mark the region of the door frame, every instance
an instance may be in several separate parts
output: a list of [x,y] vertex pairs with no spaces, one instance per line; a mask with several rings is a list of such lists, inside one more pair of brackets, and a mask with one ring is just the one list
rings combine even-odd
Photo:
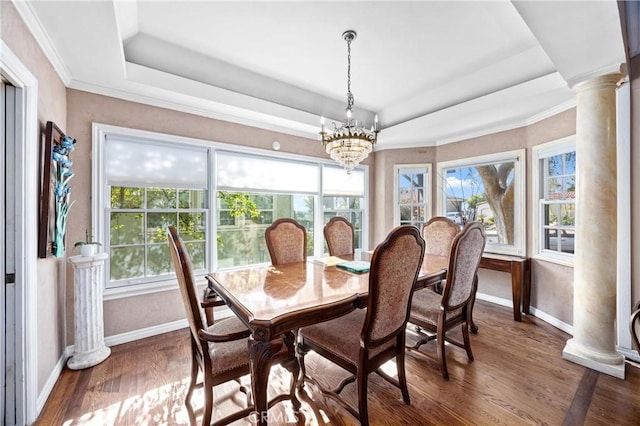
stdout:
[[[16,424],[30,424],[36,421],[38,392],[37,383],[37,292],[37,240],[39,177],[39,158],[38,81],[28,69],[1,39],[0,41],[0,72],[5,79],[18,89],[16,108],[15,184],[15,212],[16,216],[15,255],[16,280],[15,287],[15,337],[16,383]],[[3,317],[2,327],[4,331],[5,326]],[[4,300],[5,288],[2,292]]]

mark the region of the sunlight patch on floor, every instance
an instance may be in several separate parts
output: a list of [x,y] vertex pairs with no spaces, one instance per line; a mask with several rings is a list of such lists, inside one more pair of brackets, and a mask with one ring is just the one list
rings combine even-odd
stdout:
[[[183,424],[188,424],[188,417],[183,410],[183,400],[190,380],[186,378],[180,381],[167,384],[150,390],[142,394],[127,397],[120,401],[103,408],[86,413],[78,418],[68,420],[62,424],[69,426],[77,424],[99,424],[103,425],[124,424],[144,424],[165,425],[178,423]],[[87,394],[84,398],[91,398]]]

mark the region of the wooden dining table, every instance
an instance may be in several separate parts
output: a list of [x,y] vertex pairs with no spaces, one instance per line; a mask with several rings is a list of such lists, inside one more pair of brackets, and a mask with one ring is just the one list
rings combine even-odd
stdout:
[[[323,322],[342,316],[356,309],[366,307],[369,287],[369,274],[349,272],[319,260],[311,260],[275,266],[257,266],[240,269],[220,271],[210,274],[213,290],[224,300],[226,304],[247,326],[251,332],[248,343],[252,384],[256,415],[255,419],[262,425],[268,423],[267,386],[273,356],[277,354],[284,334],[306,326]],[[445,277],[448,257],[426,255],[415,288],[433,285]],[[346,257],[345,261],[353,259]]]

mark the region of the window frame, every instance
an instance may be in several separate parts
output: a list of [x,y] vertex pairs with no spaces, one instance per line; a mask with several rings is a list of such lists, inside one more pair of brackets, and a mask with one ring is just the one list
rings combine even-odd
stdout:
[[526,149],[519,149],[507,151],[478,156],[461,158],[437,163],[437,173],[438,179],[436,183],[437,207],[438,214],[446,216],[447,199],[446,194],[446,185],[441,184],[447,169],[454,168],[464,168],[511,161],[515,161],[514,174],[514,241],[513,245],[487,243],[483,252],[507,255],[526,256]]
[[[107,216],[110,212],[110,191],[106,181],[107,177],[105,147],[106,137],[111,134],[129,138],[149,140],[153,143],[189,146],[201,148],[206,147],[208,151],[207,156],[208,174],[207,181],[205,215],[205,244],[215,234],[211,225],[211,207],[215,201],[211,190],[213,183],[212,175],[213,159],[213,150],[210,142],[203,140],[147,131],[97,123],[92,123],[92,222],[91,231],[98,241],[103,242],[103,247],[107,253],[110,246],[110,234],[106,227],[110,220]],[[162,275],[155,279],[148,277],[130,280],[127,284],[111,285],[109,262],[106,262],[103,269],[104,279],[104,286],[103,299],[108,300],[146,294],[154,292],[174,289],[178,286],[175,273]],[[205,269],[211,269],[213,264],[212,251],[206,246],[205,251]],[[199,278],[204,275],[204,271],[200,271],[196,274]],[[145,217],[148,209],[144,209]]]
[[[534,253],[533,258],[571,267],[574,265],[575,254],[559,252],[543,248],[544,234],[544,214],[543,205],[545,172],[542,164],[544,159],[552,156],[576,151],[576,134],[534,146],[532,149],[532,168],[533,184],[532,191],[533,203],[536,207],[536,211],[533,215],[534,247],[533,246]],[[577,157],[576,159],[576,173],[577,171]]]
[[[206,234],[210,241],[217,232],[217,219],[218,213],[216,196],[218,190],[229,190],[229,188],[218,188],[216,180],[216,152],[228,152],[239,155],[253,155],[261,158],[312,164],[317,167],[318,185],[315,192],[309,194],[315,196],[314,215],[314,235],[322,236],[324,212],[322,202],[323,194],[322,175],[324,167],[338,167],[333,160],[297,154],[274,152],[264,149],[172,135],[92,122],[91,220],[91,231],[98,241],[108,241],[108,231],[106,227],[105,207],[109,202],[109,189],[106,185],[104,143],[106,135],[115,134],[135,138],[156,140],[163,143],[206,146],[208,150],[207,205]],[[175,274],[168,274],[161,279],[133,285],[104,289],[103,300],[109,300],[142,295],[176,289],[177,285]],[[356,169],[362,172],[364,177],[363,188],[363,202],[362,247],[369,247],[369,166],[361,164]],[[209,248],[210,242],[206,249],[207,270],[214,271],[218,269],[217,258],[217,251]],[[314,256],[322,256],[323,238],[314,238]],[[196,275],[196,279],[204,285],[204,271]],[[109,279],[108,268],[103,268],[105,286]],[[242,188],[239,192],[255,192],[255,188]],[[256,192],[268,192],[260,189]]]
[[[322,231],[326,224],[325,217],[325,212],[336,212],[335,216],[340,216],[344,217],[344,213],[349,214],[361,212],[361,226],[358,230],[354,224],[355,239],[354,250],[361,251],[368,247],[368,228],[369,224],[368,211],[368,203],[369,179],[366,166],[359,166],[355,170],[363,172],[363,191],[361,195],[353,193],[345,194],[339,194],[331,192],[331,189],[326,188],[324,182],[324,174],[327,169],[336,170],[344,168],[335,163],[324,164],[320,173],[320,179],[321,193],[318,198],[319,207],[317,209],[318,215],[316,218],[322,225]],[[362,198],[360,209],[337,209],[337,208],[325,210],[324,201],[325,197],[338,198],[342,197],[351,198]],[[315,251],[328,255],[328,249],[324,240],[324,233],[321,232],[322,238],[314,238]],[[359,232],[360,238],[356,237]]]
[[410,203],[410,205],[415,206],[424,205],[425,209],[425,214],[424,221],[418,226],[419,230],[432,216],[432,163],[417,163],[415,164],[398,164],[394,165],[394,170],[393,205],[394,205],[393,220],[394,226],[399,226],[401,217],[400,208],[401,208],[400,199],[400,189],[399,185],[400,183],[399,176],[402,171],[424,171],[425,179],[424,187],[425,191],[424,199],[424,203]]

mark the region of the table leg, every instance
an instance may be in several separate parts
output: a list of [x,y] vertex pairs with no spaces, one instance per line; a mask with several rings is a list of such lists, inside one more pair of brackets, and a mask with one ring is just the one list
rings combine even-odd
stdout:
[[523,290],[522,307],[523,313],[529,315],[530,313],[530,308],[531,286],[531,262],[528,258],[524,267]]
[[272,356],[280,350],[282,344],[275,343],[271,341],[267,341],[255,340],[252,335],[248,341],[252,382],[252,388],[254,401],[255,413],[253,418],[258,425],[268,425],[268,407],[267,392],[268,380],[271,366]]
[[521,305],[522,283],[522,278],[524,274],[524,262],[511,262],[512,290],[513,306],[513,310],[514,320],[520,322],[521,320]]

